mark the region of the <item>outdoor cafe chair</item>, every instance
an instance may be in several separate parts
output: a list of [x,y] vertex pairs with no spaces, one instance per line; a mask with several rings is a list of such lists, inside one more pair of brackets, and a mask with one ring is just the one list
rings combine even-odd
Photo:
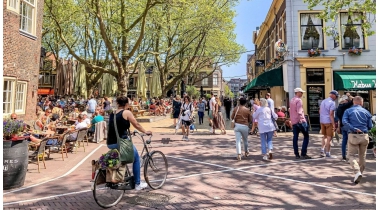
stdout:
[[32,163],[32,161],[36,161],[38,166],[38,171],[40,174],[40,158],[41,158],[45,169],[46,169],[45,158],[45,147],[48,139],[46,138],[44,138],[40,143],[36,151],[30,151],[29,154],[29,159]]
[[77,135],[76,141],[75,142],[79,145],[76,148],[77,151],[77,148],[81,146],[81,142],[84,149],[84,153],[85,151],[85,147],[84,143],[86,140],[88,145],[88,140],[87,136],[88,128],[81,128],[83,129],[79,129]]

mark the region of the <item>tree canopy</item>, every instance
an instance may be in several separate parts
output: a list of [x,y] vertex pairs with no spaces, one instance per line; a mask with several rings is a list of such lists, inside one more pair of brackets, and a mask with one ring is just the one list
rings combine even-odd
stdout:
[[236,15],[233,9],[236,1],[220,0],[197,0],[190,2],[183,0],[143,0],[139,1],[129,0],[64,0],[58,1],[46,0],[44,10],[43,37],[43,45],[58,58],[70,55],[79,62],[86,66],[88,87],[93,87],[105,73],[116,77],[118,84],[118,91],[122,94],[126,94],[127,90],[128,79],[137,68],[139,62],[143,62],[147,66],[154,65],[160,72],[163,95],[183,78],[192,73],[196,78],[200,69],[208,68],[210,75],[218,67],[231,64],[237,62],[244,47],[236,43],[234,31],[235,26],[233,19]]

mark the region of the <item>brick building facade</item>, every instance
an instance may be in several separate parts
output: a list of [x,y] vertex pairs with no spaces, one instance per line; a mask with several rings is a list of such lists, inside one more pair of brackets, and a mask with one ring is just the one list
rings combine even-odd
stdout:
[[41,40],[43,9],[44,0],[4,0],[3,3],[3,116],[7,117],[14,112],[19,115],[19,118],[29,122],[35,118],[36,105],[40,59],[41,55]]

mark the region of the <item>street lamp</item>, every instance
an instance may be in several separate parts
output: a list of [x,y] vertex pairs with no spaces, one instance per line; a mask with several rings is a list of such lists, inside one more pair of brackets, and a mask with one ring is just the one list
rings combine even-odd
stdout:
[[148,73],[148,91],[146,91],[150,93],[146,95],[148,95],[148,97],[149,99],[151,94],[150,85],[150,79],[149,81],[150,77],[150,76],[153,72],[153,70],[154,66],[150,66],[145,72],[147,75]]

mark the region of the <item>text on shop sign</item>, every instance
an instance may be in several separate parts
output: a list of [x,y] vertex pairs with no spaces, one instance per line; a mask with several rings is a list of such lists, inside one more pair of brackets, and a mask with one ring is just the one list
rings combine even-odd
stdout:
[[361,79],[360,81],[355,80],[351,80],[351,82],[353,86],[353,88],[372,88],[372,84],[374,89],[375,87],[376,89],[376,80],[372,80],[372,83],[374,84],[368,83],[363,83]]

